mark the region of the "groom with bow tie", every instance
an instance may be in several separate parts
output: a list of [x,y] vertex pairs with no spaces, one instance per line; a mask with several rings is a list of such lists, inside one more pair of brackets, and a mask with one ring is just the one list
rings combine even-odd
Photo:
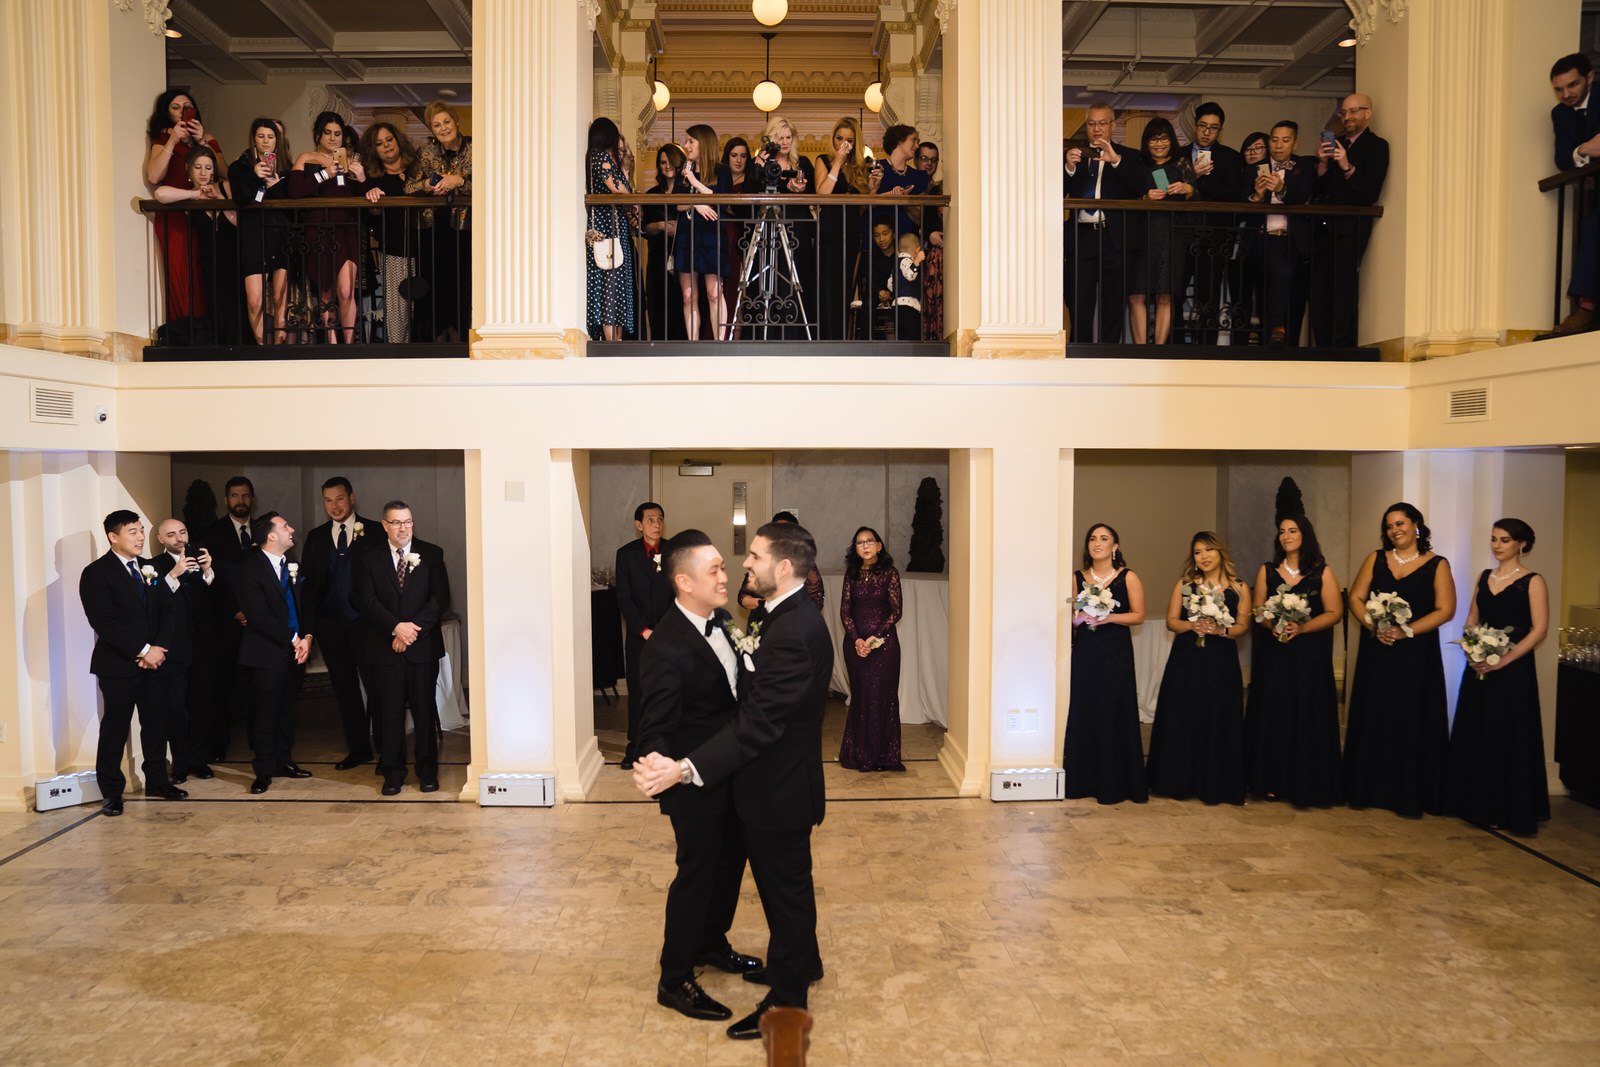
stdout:
[[[727,576],[721,555],[705,533],[691,528],[662,543],[662,565],[676,595],[644,645],[639,668],[639,751],[681,757],[710,739],[731,721],[738,708],[739,664],[727,631]],[[730,1020],[732,1011],[708,995],[696,981],[695,966],[711,966],[735,975],[759,972],[762,961],[734,952],[727,938],[737,905],[745,863],[744,840],[726,781],[708,789],[675,789],[659,796],[661,809],[673,822],[678,873],[668,890],[658,1002],[694,1019]]]

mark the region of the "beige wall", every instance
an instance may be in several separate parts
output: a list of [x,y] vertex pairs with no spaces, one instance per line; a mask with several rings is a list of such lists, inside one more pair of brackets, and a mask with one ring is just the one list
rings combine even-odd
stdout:
[[1076,454],[1074,498],[1074,528],[1063,542],[1064,565],[1069,571],[1080,563],[1083,538],[1090,524],[1103,521],[1118,530],[1121,547],[1131,569],[1140,574],[1148,596],[1147,611],[1158,619],[1164,612],[1165,599],[1189,554],[1191,534],[1200,530],[1216,530],[1218,523],[1218,464],[1216,454],[1209,451],[1104,451],[1079,449]]
[[[1560,587],[1552,587],[1552,598],[1559,593],[1559,611],[1552,625],[1570,625],[1570,609],[1576,605],[1600,605],[1600,450],[1574,450],[1566,453],[1566,470],[1563,563],[1563,580]],[[1541,531],[1540,560],[1550,559]]]

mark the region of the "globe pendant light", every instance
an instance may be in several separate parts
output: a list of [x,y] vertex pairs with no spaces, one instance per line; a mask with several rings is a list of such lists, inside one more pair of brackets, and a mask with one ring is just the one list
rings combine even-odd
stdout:
[[766,78],[755,87],[752,94],[753,103],[762,112],[769,113],[775,110],[782,104],[782,93],[780,87],[770,79],[770,42],[776,33],[764,32],[760,35],[766,39]]
[[774,26],[778,24],[787,16],[787,0],[752,0],[752,14],[759,23],[766,26]]
[[867,109],[872,110],[875,114],[880,112],[884,102],[881,80],[875,80],[865,90],[863,99]]

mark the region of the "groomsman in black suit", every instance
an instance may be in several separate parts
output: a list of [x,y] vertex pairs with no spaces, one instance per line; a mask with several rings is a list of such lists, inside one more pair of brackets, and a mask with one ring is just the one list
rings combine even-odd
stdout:
[[672,588],[661,568],[661,542],[664,529],[664,509],[656,502],[645,502],[636,507],[634,519],[640,537],[617,549],[615,569],[618,604],[625,624],[625,672],[629,695],[628,708],[627,745],[621,767],[630,770],[639,753],[636,742],[639,735],[639,665],[644,646],[655,626],[673,600]]
[[254,779],[249,790],[253,795],[267,792],[273,778],[307,778],[312,774],[292,762],[295,695],[312,638],[301,625],[302,600],[297,578],[298,566],[285,558],[293,543],[294,530],[277,512],[266,512],[251,524],[258,551],[251,553],[237,566],[232,584],[239,607],[249,621],[242,633],[239,664],[249,675],[253,715]]
[[233,584],[234,572],[254,550],[252,523],[254,492],[251,480],[241,475],[228,479],[224,491],[226,514],[207,527],[200,535],[199,542],[209,551],[220,579],[213,587],[212,605],[215,637],[212,677],[214,688],[210,705],[215,716],[211,724],[212,751],[208,755],[213,762],[224,760],[235,711],[250,706],[248,671],[237,667],[246,618],[239,605]]
[[155,569],[173,595],[174,637],[165,664],[159,674],[164,679],[164,707],[172,756],[171,780],[181,785],[191,776],[205,781],[215,777],[206,761],[211,751],[210,729],[213,716],[209,703],[215,686],[211,674],[215,641],[210,593],[217,577],[209,552],[202,547],[190,550],[187,528],[181,519],[169,518],[158,525],[157,538],[164,550],[152,560]]
[[770,991],[751,1014],[728,1027],[730,1038],[758,1038],[760,1018],[770,1006],[806,1007],[808,986],[823,975],[816,933],[816,909],[810,840],[812,826],[822,824],[825,808],[821,747],[822,723],[833,662],[833,646],[824,620],[804,592],[804,578],[816,560],[812,535],[796,524],[770,523],[758,529],[745,562],[753,592],[767,603],[755,650],[740,657],[749,678],[735,719],[679,761],[652,751],[639,759],[634,782],[650,796],[672,787],[707,789],[731,780],[733,804],[744,830],[744,842],[770,932],[766,969],[746,975],[746,980],[770,984]]
[[360,553],[354,564],[355,593],[367,625],[367,657],[373,668],[381,747],[378,768],[384,779],[383,796],[397,795],[406,776],[405,713],[409,703],[415,731],[415,763],[422,793],[438,790],[438,721],[436,691],[438,663],[445,653],[439,624],[450,603],[449,586],[441,547],[413,538],[414,520],[409,504],[395,499],[384,506],[382,519],[387,545]]
[[170,783],[166,762],[166,734],[161,707],[162,682],[158,675],[172,644],[174,621],[169,590],[158,578],[151,561],[142,557],[146,532],[137,514],[127,509],[108,514],[103,525],[109,547],[106,553],[85,568],[80,577],[80,601],[97,638],[89,664],[102,692],[103,708],[96,754],[96,773],[105,815],[121,816],[126,779],[120,766],[136,708],[140,718],[145,796],[179,800],[189,795]]
[[383,748],[377,722],[371,721],[362,686],[370,700],[376,686],[367,657],[367,631],[354,590],[354,561],[358,553],[381,543],[381,523],[358,515],[351,483],[344,477],[332,477],[322,484],[323,505],[330,520],[312,530],[303,541],[301,570],[307,630],[315,632],[336,698],[348,753],[334,768],[345,771],[374,759],[374,740],[379,751]]
[[[720,553],[703,531],[685,530],[663,544],[663,570],[676,591],[674,605],[663,614],[642,654],[639,749],[678,759],[710,739],[732,719],[738,707],[739,662],[725,627],[729,622],[727,576]],[[661,809],[671,820],[676,842],[677,875],[668,889],[658,1002],[694,1019],[730,1019],[732,1011],[706,994],[694,977],[697,964],[743,975],[761,969],[761,961],[735,952],[726,938],[735,914],[746,859],[741,829],[725,781],[703,789],[673,789],[659,796]]]

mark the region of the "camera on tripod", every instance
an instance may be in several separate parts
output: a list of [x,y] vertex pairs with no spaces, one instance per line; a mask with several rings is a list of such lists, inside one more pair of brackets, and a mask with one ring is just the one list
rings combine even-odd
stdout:
[[771,194],[778,193],[779,182],[786,182],[798,176],[798,170],[782,168],[776,160],[778,147],[770,138],[763,136],[762,145],[757,154],[766,193]]

